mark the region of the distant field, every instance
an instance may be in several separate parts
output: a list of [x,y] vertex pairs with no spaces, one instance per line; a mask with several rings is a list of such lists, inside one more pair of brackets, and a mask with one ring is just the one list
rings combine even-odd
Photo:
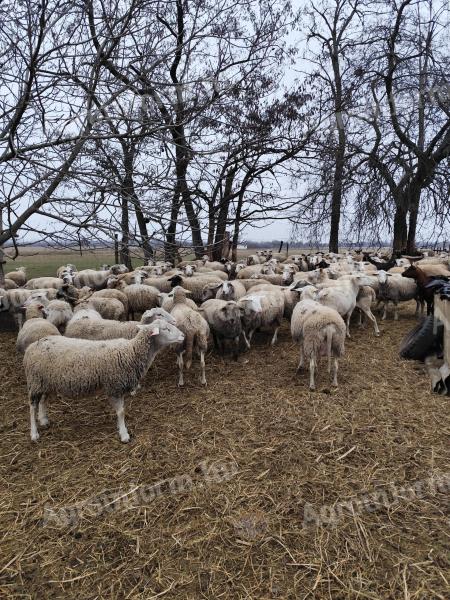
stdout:
[[[12,271],[18,267],[23,266],[27,268],[27,274],[28,278],[39,276],[55,276],[57,268],[62,265],[69,263],[75,264],[79,270],[87,268],[99,268],[104,264],[114,264],[114,253],[107,250],[103,250],[83,251],[81,256],[79,252],[71,251],[64,251],[41,248],[25,248],[21,251],[21,255],[14,261],[7,259],[5,273]],[[144,262],[136,258],[133,262],[136,266]]]
[[[92,250],[83,250],[81,255],[79,251],[71,250],[56,250],[48,248],[25,247],[20,249],[20,256],[13,261],[6,256],[7,261],[5,272],[11,271],[21,266],[27,267],[27,278],[39,276],[55,276],[57,268],[62,265],[69,263],[74,263],[79,270],[87,268],[99,268],[104,264],[115,264],[114,253],[110,250],[104,250],[100,249]],[[244,258],[251,254],[255,253],[260,249],[250,248],[239,250],[238,255],[239,258]],[[293,248],[289,250],[289,255],[314,252],[318,249]],[[132,260],[133,266],[137,267],[143,264],[143,260],[139,256],[139,250],[136,249]],[[193,259],[193,254],[184,256],[185,259]],[[7,249],[5,254],[12,254],[11,249]],[[326,251],[325,247],[320,251]],[[347,249],[342,247],[342,251]],[[277,252],[278,248],[273,250]]]

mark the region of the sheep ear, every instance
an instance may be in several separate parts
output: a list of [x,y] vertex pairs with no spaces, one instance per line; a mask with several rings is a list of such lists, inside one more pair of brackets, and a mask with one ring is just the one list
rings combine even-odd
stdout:
[[159,327],[157,327],[153,328],[150,332],[150,336],[154,336],[159,335],[160,331]]

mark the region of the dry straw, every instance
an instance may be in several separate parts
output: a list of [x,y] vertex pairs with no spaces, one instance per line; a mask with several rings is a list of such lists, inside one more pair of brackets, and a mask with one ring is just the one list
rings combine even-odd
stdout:
[[[208,389],[200,388],[195,370],[189,373],[185,390],[177,390],[175,357],[168,353],[156,360],[141,391],[127,402],[127,422],[133,437],[131,445],[120,445],[115,430],[115,416],[103,398],[72,402],[61,398],[49,402],[50,427],[36,444],[29,441],[27,400],[20,360],[14,349],[14,335],[7,333],[0,335],[0,480],[0,598],[135,599],[233,599],[428,600],[448,597],[448,568],[445,531],[445,493],[426,494],[377,511],[345,516],[335,526],[303,528],[304,505],[329,505],[390,484],[424,479],[448,469],[448,447],[444,433],[448,424],[448,398],[430,394],[428,379],[421,366],[397,359],[397,346],[413,322],[413,305],[402,309],[400,322],[384,322],[379,340],[369,328],[360,331],[355,324],[339,374],[341,385],[337,391],[329,389],[327,373],[320,373],[317,393],[308,393],[306,373],[296,378],[297,353],[285,325],[276,348],[268,347],[269,336],[257,334],[255,346],[238,364],[213,354],[208,359]],[[44,506],[70,506],[106,490],[125,490],[187,473],[197,483],[185,493],[165,494],[130,510],[112,511],[102,515],[88,514],[72,527],[43,526]],[[231,479],[203,486],[201,464],[203,460],[236,464],[238,469]]]

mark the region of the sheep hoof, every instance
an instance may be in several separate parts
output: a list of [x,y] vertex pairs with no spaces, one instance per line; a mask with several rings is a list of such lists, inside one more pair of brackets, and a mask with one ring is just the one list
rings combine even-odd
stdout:
[[43,427],[48,427],[50,423],[48,418],[46,417],[39,421],[40,426]]
[[130,436],[128,433],[121,436],[121,442],[124,443],[128,443],[130,440]]
[[311,386],[311,384],[309,388],[311,392],[312,391],[315,391],[316,389],[316,387],[315,386]]
[[39,433],[36,432],[35,434],[31,434],[31,440],[34,441],[38,441],[40,437]]

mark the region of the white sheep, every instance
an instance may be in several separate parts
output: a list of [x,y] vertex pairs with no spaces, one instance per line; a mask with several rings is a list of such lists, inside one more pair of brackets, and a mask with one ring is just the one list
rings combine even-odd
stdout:
[[[159,306],[165,310],[170,313],[173,307],[173,296],[170,296],[169,293],[160,292],[158,295],[158,302]],[[189,298],[186,298],[186,304],[194,310],[199,310],[195,302]]]
[[222,280],[214,275],[202,274],[202,275],[191,277],[183,277],[176,275],[171,277],[170,281],[173,287],[179,286],[191,292],[192,299],[196,302],[200,303],[203,299],[203,290],[206,285],[210,283],[221,283]]
[[250,343],[256,329],[263,327],[275,328],[270,345],[276,344],[278,331],[281,325],[284,311],[284,297],[281,289],[274,289],[251,292],[242,298],[238,300],[238,304],[242,311],[243,336],[247,347],[250,348]]
[[31,344],[47,336],[59,336],[60,334],[56,326],[49,322],[46,318],[46,309],[42,303],[35,301],[27,303],[25,312],[26,320],[18,334],[16,342],[16,348],[19,353],[24,353]]
[[332,374],[332,385],[337,387],[338,359],[344,354],[346,326],[342,318],[336,310],[322,305],[313,300],[303,299],[294,307],[291,320],[291,332],[293,341],[299,344],[300,357],[297,372],[301,369],[305,359],[309,361],[310,379],[310,389],[315,391],[315,370],[320,356],[325,354],[328,358],[328,372]]
[[394,320],[398,320],[398,303],[415,299],[416,301],[416,316],[418,315],[420,306],[423,313],[424,308],[424,304],[423,300],[417,298],[418,290],[416,283],[411,279],[402,277],[401,275],[389,273],[381,269],[377,274],[379,284],[378,289],[378,300],[384,302],[384,308],[382,320],[385,320],[387,316],[387,310],[389,302],[394,303]]
[[204,302],[199,309],[200,314],[206,319],[213,337],[215,348],[221,352],[223,352],[225,340],[230,340],[233,344],[233,355],[236,361],[239,353],[239,343],[242,330],[240,307],[233,301],[220,300],[221,299],[210,299]]
[[88,297],[77,302],[74,309],[75,313],[82,309],[91,308],[95,309],[104,319],[121,320],[125,319],[125,311],[122,302],[113,298],[92,297]]
[[12,271],[8,273],[4,276],[13,281],[20,287],[22,287],[26,284],[27,280],[26,273],[26,267],[20,267],[13,271]]
[[[63,279],[55,277],[40,277],[31,279],[26,283],[25,288],[30,290],[37,289],[48,289],[46,288],[55,289],[59,289],[65,282]],[[72,282],[67,282],[68,283]]]
[[22,308],[27,300],[30,298],[34,298],[44,304],[48,304],[49,300],[56,299],[57,290],[53,289],[29,290],[21,288],[7,291],[0,289],[0,311],[8,311],[14,319],[19,329],[22,327],[23,319],[23,313]]
[[131,339],[137,335],[140,325],[147,325],[158,319],[164,318],[168,322],[175,325],[175,319],[166,311],[159,307],[144,312],[139,323],[135,321],[118,321],[107,319],[102,319],[99,313],[92,314],[91,310],[80,311],[76,313],[66,327],[65,337],[95,340],[104,340],[122,338],[127,339]]
[[202,297],[204,301],[215,298],[223,300],[231,300],[235,301],[247,294],[247,291],[244,285],[239,280],[225,281],[221,283],[212,283],[204,285]]
[[[205,373],[205,354],[207,350],[210,330],[208,323],[198,312],[190,308],[186,302],[186,294],[191,293],[177,285],[170,294],[174,302],[171,314],[175,319],[178,327],[184,334],[184,342],[177,347],[177,362],[179,370],[179,378],[178,385],[183,387],[184,383],[183,371],[184,361],[188,370],[192,363],[193,350],[197,351],[200,357],[201,373],[200,380],[203,385],[207,385]],[[185,361],[183,357],[185,353]]]
[[70,304],[62,300],[51,300],[45,308],[48,322],[53,324],[57,328],[60,333],[63,333],[68,323],[73,316],[73,312]]
[[346,320],[347,336],[350,337],[350,319],[356,305],[359,288],[365,285],[370,285],[371,281],[366,275],[360,274],[352,274],[329,283],[330,287],[324,287],[316,293],[315,298],[321,304],[335,309]]
[[36,422],[36,411],[41,426],[47,425],[46,398],[47,394],[59,394],[72,398],[79,398],[105,391],[116,411],[120,440],[125,443],[131,440],[124,421],[124,396],[136,389],[148,370],[158,352],[167,346],[175,343],[180,344],[185,340],[182,332],[173,325],[163,320],[158,320],[149,325],[141,325],[139,333],[131,340],[122,339],[102,341],[80,340],[57,336],[44,338],[30,345],[25,352],[24,365],[30,404],[30,437],[34,441],[40,439]]
[[11,279],[7,278],[4,279],[4,284],[2,289],[6,290],[17,289],[20,287]]

